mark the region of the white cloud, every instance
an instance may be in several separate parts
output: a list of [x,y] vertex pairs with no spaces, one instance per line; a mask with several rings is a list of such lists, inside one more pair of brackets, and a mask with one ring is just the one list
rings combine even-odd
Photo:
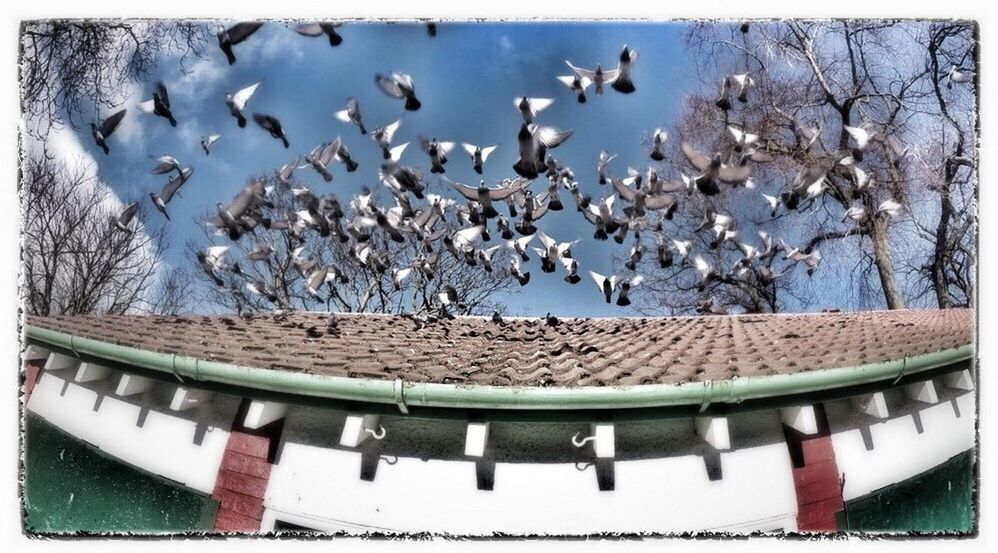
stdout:
[[506,52],[512,51],[514,45],[512,41],[509,36],[504,34],[500,38],[500,45],[502,49]]
[[303,41],[299,35],[286,29],[278,31],[272,31],[267,36],[263,37],[257,50],[259,54],[261,61],[286,63],[291,62],[298,64],[304,59],[304,50]]
[[190,68],[172,83],[168,83],[171,99],[178,98],[192,102],[198,102],[213,94],[226,74],[225,70],[217,60],[213,58],[200,59]]

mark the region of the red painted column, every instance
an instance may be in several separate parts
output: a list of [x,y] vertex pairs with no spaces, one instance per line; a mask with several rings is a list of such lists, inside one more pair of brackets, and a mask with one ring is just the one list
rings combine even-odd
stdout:
[[212,496],[220,504],[213,529],[219,532],[259,532],[264,509],[263,501],[284,423],[283,418],[257,429],[250,429],[242,425],[251,402],[245,398],[237,411],[230,433]]
[[263,501],[272,466],[268,461],[268,452],[270,448],[270,438],[263,436],[257,436],[233,430],[230,434],[212,496],[220,504],[214,527],[217,532],[254,532],[259,531],[264,508]]
[[23,397],[22,401],[26,405],[29,399],[33,389],[44,366],[45,359],[29,360],[25,362],[25,380],[23,386]]
[[844,507],[838,470],[824,408],[819,404],[814,406],[819,430],[817,434],[807,435],[785,426],[784,430],[794,467],[793,474],[798,506],[797,518],[798,530],[804,532],[833,532],[837,530],[836,516]]

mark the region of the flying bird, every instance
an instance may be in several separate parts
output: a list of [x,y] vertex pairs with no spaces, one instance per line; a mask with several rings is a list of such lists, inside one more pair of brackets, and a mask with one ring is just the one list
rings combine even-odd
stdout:
[[171,201],[173,197],[187,181],[193,172],[191,168],[179,169],[179,174],[171,178],[164,186],[158,194],[151,192],[149,194],[154,204],[161,213],[170,221],[170,217],[166,210],[166,205]]
[[332,142],[318,145],[311,152],[305,156],[305,162],[315,169],[326,182],[331,182],[334,176],[328,171],[327,167],[338,153],[341,146],[341,140],[337,139]]
[[629,294],[632,289],[642,283],[644,279],[643,275],[637,274],[628,279],[621,281],[619,284],[620,291],[616,303],[619,306],[627,306],[631,304],[629,297]]
[[123,109],[107,117],[100,125],[91,122],[91,127],[92,135],[97,145],[103,150],[106,155],[109,155],[110,151],[109,147],[105,141],[113,134],[120,124],[126,113],[127,109]]
[[225,55],[230,66],[237,61],[232,48],[232,47],[244,41],[259,29],[264,24],[261,22],[240,22],[228,28],[222,27],[217,33],[218,45]]
[[221,137],[217,134],[212,135],[201,136],[201,146],[204,151],[207,157],[210,153],[210,147]]
[[593,271],[589,271],[590,276],[603,296],[607,304],[611,303],[613,293],[617,286],[617,276],[615,275],[605,276]]
[[626,45],[624,45],[619,57],[617,72],[617,76],[611,84],[612,88],[620,93],[629,94],[635,92],[636,89],[631,78],[631,69],[633,64],[638,58],[637,52]]
[[523,189],[529,182],[524,179],[519,178],[511,181],[505,181],[500,185],[494,188],[490,188],[486,186],[484,180],[476,187],[451,181],[450,184],[456,191],[468,200],[476,202],[481,206],[482,214],[487,220],[499,216],[493,205],[493,202],[505,200],[518,191]]
[[722,164],[720,153],[715,153],[713,157],[709,158],[693,149],[685,140],[680,146],[690,165],[703,172],[692,181],[701,194],[712,196],[720,192],[715,180],[732,184],[742,183],[751,176],[751,168],[744,166]]
[[367,131],[363,123],[359,105],[356,99],[351,98],[347,102],[346,109],[335,112],[334,116],[341,121],[354,124],[359,128],[361,134],[365,135]]
[[547,150],[555,148],[565,142],[572,134],[572,130],[561,131],[552,127],[541,126],[534,124],[523,123],[518,134],[519,152],[519,160],[512,166],[518,175],[528,179],[533,179],[546,169]]
[[262,82],[258,81],[234,93],[227,93],[225,96],[225,102],[233,117],[235,117],[240,128],[244,128],[247,122],[243,112],[248,102]]
[[331,47],[335,47],[342,43],[343,37],[337,33],[337,29],[342,23],[318,22],[313,23],[306,23],[297,25],[295,31],[302,36],[311,37],[319,37],[323,35],[327,35]]
[[566,65],[571,69],[576,76],[590,80],[595,86],[595,92],[598,96],[603,94],[603,84],[612,85],[617,79],[620,72],[616,69],[604,71],[599,64],[592,70],[587,69],[573,65],[569,60],[565,60]]
[[455,142],[443,142],[439,141],[435,138],[430,140],[420,136],[420,145],[424,152],[429,156],[431,163],[431,173],[438,174],[445,173],[446,169],[442,166],[447,163],[447,155],[455,146]]
[[384,159],[391,159],[391,143],[394,136],[401,124],[401,118],[385,126],[377,128],[372,134],[372,139],[377,142],[382,151]]
[[196,255],[199,264],[206,274],[219,286],[224,286],[224,282],[220,276],[222,271],[225,267],[225,256],[230,247],[226,246],[212,246],[203,250],[199,250]]
[[157,164],[152,170],[151,173],[156,175],[169,173],[173,171],[177,171],[179,175],[184,170],[181,164],[175,157],[168,155],[164,155],[154,158]]
[[665,159],[665,156],[662,148],[668,137],[668,134],[662,128],[656,128],[652,135],[653,148],[650,153],[650,159],[657,161],[661,161]]
[[253,113],[253,117],[257,124],[269,133],[273,138],[281,140],[285,148],[289,148],[290,145],[280,121],[275,117],[267,114],[257,113]]
[[126,205],[122,210],[117,217],[111,216],[110,219],[113,226],[122,231],[129,233],[134,231],[128,227],[130,224],[137,212],[138,206],[138,202],[133,202]]
[[571,90],[576,93],[578,103],[583,104],[587,102],[586,89],[593,84],[592,80],[587,77],[577,75],[558,76],[555,78]]
[[165,118],[170,122],[171,126],[176,127],[177,122],[172,113],[167,89],[162,81],[157,81],[155,90],[154,90],[152,99],[146,101],[139,104],[138,107],[141,111]]
[[962,67],[956,66],[952,66],[946,76],[946,85],[948,89],[951,89],[954,83],[961,84],[970,82],[974,79],[972,73],[966,72]]
[[469,154],[473,162],[473,167],[477,174],[483,174],[483,165],[490,155],[494,152],[498,145],[483,147],[468,143],[463,143],[462,146],[465,151]]
[[413,80],[411,76],[405,73],[399,72],[394,72],[389,76],[385,76],[378,73],[375,77],[375,82],[384,93],[392,97],[400,99],[405,99],[405,109],[409,111],[416,111],[421,108],[421,103],[417,98],[415,93]]
[[514,105],[520,113],[524,123],[531,124],[539,113],[554,103],[554,99],[546,98],[531,98],[524,96],[514,99]]

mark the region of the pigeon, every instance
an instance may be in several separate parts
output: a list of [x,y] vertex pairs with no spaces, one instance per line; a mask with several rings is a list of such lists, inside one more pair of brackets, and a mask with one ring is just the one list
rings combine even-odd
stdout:
[[337,139],[332,142],[316,146],[310,153],[305,156],[305,162],[315,169],[323,178],[327,182],[333,181],[333,175],[329,172],[327,168],[339,151],[342,143]]
[[447,155],[455,146],[455,142],[440,142],[435,138],[430,140],[420,136],[420,145],[430,158],[431,164],[431,173],[438,174],[446,173],[443,166],[447,161]]
[[594,70],[590,70],[573,65],[569,60],[565,60],[566,64],[576,76],[590,80],[595,86],[595,92],[598,96],[603,94],[603,84],[612,85],[617,79],[619,73],[617,69],[604,71],[598,63]]
[[874,134],[865,128],[861,127],[843,126],[843,128],[856,144],[852,151],[852,157],[855,162],[863,161],[863,154]]
[[973,75],[965,71],[962,67],[952,66],[946,76],[946,85],[948,89],[951,89],[954,83],[961,84],[971,82],[973,79]]
[[617,76],[611,84],[612,88],[620,93],[627,94],[633,93],[636,89],[630,76],[632,64],[639,58],[637,52],[626,45],[625,44],[619,57]]
[[385,76],[378,73],[375,77],[375,82],[384,93],[394,98],[405,99],[405,109],[409,111],[416,111],[420,109],[421,103],[415,95],[413,79],[407,74],[400,72],[394,72],[389,76]]
[[888,199],[881,203],[876,212],[877,215],[884,214],[891,218],[896,217],[900,212],[902,208],[902,205],[892,199]]
[[634,190],[627,186],[623,180],[616,178],[610,178],[619,197],[623,200],[632,203],[624,212],[630,217],[643,217],[649,211],[666,210],[665,218],[670,219],[678,206],[675,197],[669,194],[649,195],[647,189],[640,187]]
[[770,208],[771,217],[776,217],[777,211],[782,202],[779,198],[769,195],[763,193],[762,196],[766,201]]
[[578,262],[574,259],[566,257],[563,257],[559,259],[565,269],[566,275],[563,280],[570,284],[576,284],[582,279],[578,274]]
[[477,253],[478,260],[485,271],[491,273],[493,270],[492,261],[495,253],[501,248],[500,244],[489,248],[477,250],[476,255]]
[[653,148],[650,153],[650,159],[657,161],[661,161],[665,159],[665,156],[662,150],[662,147],[668,138],[668,134],[661,128],[656,128],[652,135]]
[[636,241],[629,253],[628,259],[625,263],[625,267],[630,271],[635,271],[643,256],[646,247],[639,241]]
[[217,37],[220,48],[226,56],[229,65],[232,65],[237,61],[231,46],[241,43],[258,30],[264,24],[261,22],[240,22],[228,28],[222,27],[217,33]]
[[432,38],[437,36],[437,27],[436,23],[427,23],[426,25],[426,29],[428,36]]
[[715,102],[715,106],[726,112],[732,108],[731,99],[731,82],[732,80],[730,76],[725,76],[722,82],[718,99]]
[[862,190],[871,186],[872,186],[875,180],[873,176],[868,174],[861,168],[855,165],[851,166],[851,167],[857,191],[858,190]]
[[523,272],[522,269],[520,260],[516,258],[511,258],[510,263],[509,272],[518,282],[521,287],[529,283],[530,279],[530,272]]
[[542,266],[542,271],[548,273],[554,272],[555,268],[555,262],[563,258],[572,258],[570,248],[578,241],[559,243],[539,230],[537,234],[544,248],[533,248],[541,258]]
[[150,197],[157,208],[168,220],[171,220],[166,210],[166,205],[171,201],[173,197],[191,176],[193,169],[189,168],[185,168],[180,170],[179,174],[171,178],[164,186],[158,195],[153,192],[149,193]]
[[616,275],[605,276],[593,271],[589,271],[590,276],[603,296],[607,304],[611,303],[613,293],[617,286],[617,279]]
[[230,247],[226,246],[213,246],[197,252],[196,255],[199,264],[206,274],[219,286],[224,286],[224,282],[220,275],[225,263],[225,256]]
[[500,186],[493,188],[486,187],[484,180],[480,183],[478,187],[474,187],[451,181],[450,184],[456,191],[468,200],[477,202],[481,205],[482,215],[487,219],[496,218],[498,214],[491,202],[505,200],[528,184],[527,180],[520,178],[510,181],[504,181]]
[[399,269],[393,270],[392,275],[392,280],[395,291],[401,290],[401,286],[402,282],[410,276],[414,269],[410,266]]
[[731,75],[732,85],[737,87],[737,99],[742,103],[746,103],[748,99],[748,93],[751,88],[755,86],[755,81],[749,74],[745,73],[746,74],[739,74]]
[[264,281],[257,279],[255,280],[251,280],[245,284],[245,288],[253,294],[255,295],[264,296],[270,303],[277,303],[279,298],[274,292],[269,289]]
[[292,161],[284,165],[276,171],[276,180],[281,184],[287,186],[291,184],[290,180],[295,170],[300,168],[300,156],[296,156]]
[[352,159],[350,152],[345,143],[341,141],[339,137],[334,141],[340,143],[339,147],[334,157],[338,161],[342,162],[346,167],[347,172],[355,172],[359,165],[356,161]]
[[664,269],[672,266],[674,261],[672,251],[667,244],[666,239],[662,234],[657,234],[656,237],[657,248],[656,255],[660,268]]
[[204,151],[206,156],[210,154],[210,147],[221,137],[217,134],[212,135],[201,136],[201,146]]
[[334,113],[334,116],[341,121],[354,124],[359,128],[361,134],[364,135],[368,133],[363,123],[360,111],[359,104],[356,99],[351,98],[347,102],[346,109]]
[[847,220],[847,219],[851,219],[856,222],[860,222],[865,218],[866,214],[866,209],[862,206],[853,206],[846,210],[842,219],[843,222]]
[[732,184],[742,183],[751,176],[751,170],[748,166],[727,165],[722,163],[720,153],[715,153],[713,157],[709,158],[693,149],[685,140],[681,145],[682,152],[692,166],[703,172],[693,180],[698,191],[705,195],[712,196],[720,192],[715,180]]
[[260,127],[269,132],[272,137],[281,140],[285,148],[289,148],[290,145],[280,121],[275,117],[270,115],[259,113],[254,113],[253,118]]
[[727,129],[734,139],[736,145],[734,149],[735,153],[740,153],[745,150],[746,146],[750,146],[758,141],[759,136],[748,132],[732,125],[728,125]]
[[708,283],[709,284],[717,275],[717,274],[712,266],[700,256],[696,255],[693,259],[692,266],[696,269],[700,276],[700,281],[698,285],[698,290],[702,292]]
[[157,81],[155,90],[152,99],[141,103],[137,106],[141,111],[159,116],[167,119],[173,127],[177,127],[177,122],[172,113],[167,89],[162,81]]
[[473,168],[477,174],[483,174],[483,165],[488,158],[496,149],[498,145],[483,147],[468,143],[463,143],[462,146],[465,151],[469,154],[473,162]]
[[608,183],[606,170],[610,161],[617,157],[616,154],[610,154],[605,151],[601,151],[597,167],[598,181],[600,185],[604,185]]
[[225,96],[225,102],[233,117],[235,117],[240,128],[244,128],[247,122],[243,112],[248,102],[255,92],[258,87],[261,83],[261,80],[241,89],[234,93],[227,93]]
[[138,202],[133,202],[126,205],[122,210],[117,217],[111,216],[110,219],[113,226],[124,232],[130,233],[134,231],[128,227],[133,219],[137,212],[138,206]]
[[108,117],[98,125],[91,122],[91,129],[92,135],[97,145],[103,150],[106,155],[109,155],[110,151],[106,141],[115,131],[120,124],[126,113],[127,109],[122,109]]
[[337,27],[341,26],[341,23],[316,22],[310,23],[300,24],[296,26],[295,31],[302,36],[313,37],[319,37],[323,35],[327,36],[331,47],[335,47],[342,43],[342,36],[337,33]]
[[464,257],[465,253],[473,248],[473,243],[482,237],[483,226],[473,226],[460,229],[451,234],[444,236],[443,241],[445,246],[454,256],[460,260]]
[[520,113],[523,119],[524,123],[528,124],[533,123],[536,116],[542,111],[554,103],[554,99],[546,98],[531,98],[525,96],[514,99],[514,105]]
[[[233,241],[238,240],[246,230],[247,223],[255,220],[255,211],[261,202],[265,189],[263,180],[258,180],[248,184],[236,195],[228,206],[219,203],[215,204],[219,215],[208,223],[220,231],[225,230]],[[249,221],[246,220],[249,215]]]
[[255,242],[253,249],[246,255],[246,259],[256,262],[259,261],[263,261],[269,258],[274,252],[273,247],[269,244],[265,242]]
[[556,79],[577,94],[577,103],[583,104],[587,102],[586,89],[593,84],[592,80],[588,77],[576,75],[570,75],[566,76],[557,76]]
[[169,155],[163,155],[154,159],[158,164],[152,169],[151,173],[157,175],[166,174],[176,170],[180,175],[183,170],[181,163],[174,157]]
[[526,248],[532,240],[535,235],[531,234],[514,240],[510,240],[505,244],[516,253],[524,263],[525,262],[529,261],[529,257]]
[[519,152],[519,160],[512,166],[518,175],[528,179],[535,179],[546,167],[547,150],[555,148],[565,142],[572,134],[572,130],[561,131],[552,127],[541,126],[534,124],[523,123],[518,134]]
[[631,304],[629,297],[629,294],[632,289],[642,283],[645,278],[641,275],[635,275],[629,279],[621,281],[619,284],[620,289],[616,303],[619,306],[627,306]]
[[442,305],[447,306],[453,305],[463,310],[464,306],[460,303],[457,290],[452,285],[445,285],[442,292],[437,295]]
[[401,124],[401,120],[396,120],[396,121],[386,126],[377,128],[372,134],[372,139],[377,142],[382,151],[384,159],[388,160],[392,158],[391,149],[391,143],[394,136]]

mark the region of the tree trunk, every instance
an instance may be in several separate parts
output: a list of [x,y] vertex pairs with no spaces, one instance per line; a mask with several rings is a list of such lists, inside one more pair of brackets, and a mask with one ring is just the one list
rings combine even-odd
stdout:
[[947,192],[940,194],[941,203],[940,208],[940,216],[935,235],[935,245],[933,259],[930,269],[934,289],[939,309],[952,308],[952,303],[949,292],[949,286],[945,272],[945,258],[947,251],[949,224],[953,208]]
[[905,309],[904,300],[896,282],[894,270],[890,255],[890,248],[887,233],[887,225],[885,220],[874,221],[872,237],[875,261],[888,309]]

